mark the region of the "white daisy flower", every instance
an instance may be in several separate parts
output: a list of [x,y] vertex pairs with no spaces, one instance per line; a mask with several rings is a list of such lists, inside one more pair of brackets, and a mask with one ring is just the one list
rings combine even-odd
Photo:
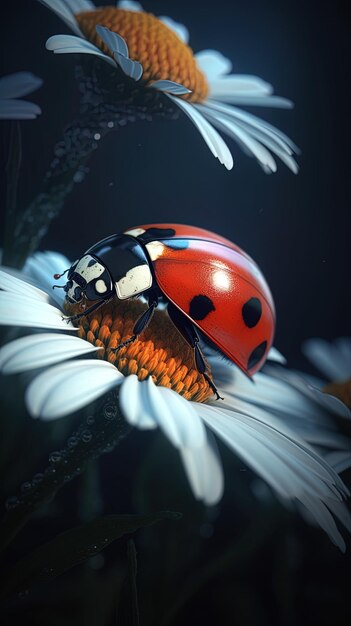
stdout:
[[331,342],[318,338],[312,338],[305,341],[302,346],[302,350],[304,354],[315,367],[321,372],[325,379],[321,384],[324,385],[326,381],[343,381],[351,378],[351,337],[340,337]]
[[114,67],[118,67],[127,76],[136,81],[142,80],[143,86],[161,91],[186,114],[199,131],[212,153],[229,171],[233,166],[233,160],[230,150],[216,129],[235,140],[247,155],[254,156],[266,173],[276,172],[277,167],[274,154],[294,173],[298,173],[298,166],[293,156],[298,150],[295,144],[282,132],[263,120],[238,108],[247,105],[289,108],[293,106],[290,100],[273,95],[273,87],[258,77],[251,75],[231,74],[232,63],[220,53],[214,50],[204,50],[194,55],[188,44],[189,33],[186,28],[167,17],[157,17],[144,12],[139,2],[123,1],[116,6],[96,8],[91,0],[39,0],[58,15],[73,31],[74,35],[56,35],[48,39],[45,47],[57,54],[70,53],[83,53],[97,56]]
[[[220,500],[223,490],[223,474],[219,455],[211,430],[254,471],[269,484],[282,501],[302,503],[342,551],[345,545],[332,515],[350,529],[350,518],[343,500],[349,492],[334,469],[315,451],[310,442],[321,443],[331,450],[344,451],[349,443],[330,426],[328,410],[287,383],[260,373],[255,376],[256,384],[251,383],[239,370],[216,355],[209,353],[208,359],[214,379],[226,400],[215,401],[207,381],[194,369],[192,352],[171,323],[165,311],[156,311],[153,320],[138,340],[116,353],[109,349],[131,336],[134,323],[143,304],[137,300],[108,303],[87,318],[82,318],[77,328],[63,317],[64,292],[52,290],[52,275],[65,270],[71,264],[63,256],[52,253],[37,253],[27,263],[22,273],[14,271],[0,271],[0,324],[42,330],[10,342],[0,350],[0,368],[5,375],[38,369],[26,391],[26,404],[31,415],[42,420],[53,420],[78,410],[118,386],[120,408],[127,422],[140,429],[153,429],[160,427],[168,439],[179,450],[194,496],[206,504],[214,504]],[[279,360],[279,353],[273,352],[272,357]]]
[[0,119],[34,119],[41,113],[41,109],[37,104],[24,100],[18,99],[38,89],[42,84],[42,80],[30,72],[18,72],[16,73],[0,77]]

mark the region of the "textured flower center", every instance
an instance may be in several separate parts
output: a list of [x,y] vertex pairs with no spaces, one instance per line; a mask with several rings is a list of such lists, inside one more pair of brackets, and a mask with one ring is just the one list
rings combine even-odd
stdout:
[[[137,300],[125,302],[114,301],[104,305],[97,311],[79,320],[78,336],[101,348],[96,354],[98,358],[106,360],[116,366],[120,372],[126,376],[134,374],[142,381],[151,375],[156,384],[170,388],[189,400],[203,402],[212,397],[213,393],[208,383],[204,378],[194,367],[194,355],[192,350],[174,326],[165,312],[156,310],[152,320],[149,325],[137,340],[115,352],[111,350],[132,336],[135,322],[147,306]],[[66,305],[66,309],[69,314],[77,312],[77,306]]]
[[208,96],[208,88],[206,78],[199,69],[191,49],[174,32],[155,16],[149,13],[128,11],[109,6],[92,11],[81,12],[75,15],[80,28],[88,40],[93,43],[107,54],[112,56],[111,52],[96,33],[96,25],[102,25],[124,38],[128,46],[130,58],[141,63],[143,67],[143,79],[148,82],[163,79],[170,80],[181,84],[190,89],[192,93],[182,97],[195,102],[203,101]]
[[341,382],[333,382],[327,385],[323,389],[323,391],[336,397],[339,399],[347,406],[351,409],[351,379]]

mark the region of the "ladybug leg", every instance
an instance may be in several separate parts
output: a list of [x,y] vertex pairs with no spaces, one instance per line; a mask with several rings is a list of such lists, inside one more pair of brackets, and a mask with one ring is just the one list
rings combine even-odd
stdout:
[[194,357],[196,368],[203,376],[216,396],[216,399],[224,399],[219,393],[215,384],[207,373],[207,365],[200,347],[200,340],[197,332],[194,326],[175,306],[168,302],[168,311],[170,318],[187,342],[194,350]]
[[134,326],[133,331],[133,335],[127,340],[123,342],[118,346],[116,348],[112,348],[111,351],[116,352],[122,348],[134,342],[137,338],[146,328],[150,322],[152,318],[153,314],[155,310],[158,305],[158,299],[155,300],[149,301],[149,308],[139,317]]
[[66,321],[67,323],[70,322],[78,320],[96,310],[105,304],[111,301],[114,298],[110,298],[106,300],[100,300],[89,307],[80,313],[70,316],[62,316],[62,320]]

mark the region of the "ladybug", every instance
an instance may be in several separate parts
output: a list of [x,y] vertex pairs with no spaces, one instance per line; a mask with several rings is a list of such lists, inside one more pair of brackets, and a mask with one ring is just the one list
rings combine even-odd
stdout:
[[[118,346],[115,351],[132,342],[145,330],[160,300],[165,301],[170,319],[193,349],[196,367],[203,374],[218,398],[219,394],[207,371],[206,363],[200,348],[198,330],[206,341],[240,368],[250,378],[263,365],[273,341],[275,322],[275,309],[271,293],[263,275],[251,257],[229,240],[209,231],[192,226],[173,224],[153,224],[140,226],[107,237],[90,248],[62,274],[55,274],[55,280],[67,272],[67,282],[64,288],[68,303],[81,303],[83,311],[67,319],[73,321],[90,313],[114,298],[123,300],[142,295],[147,299],[149,306],[135,323],[132,337]],[[87,301],[94,302],[87,309]]]

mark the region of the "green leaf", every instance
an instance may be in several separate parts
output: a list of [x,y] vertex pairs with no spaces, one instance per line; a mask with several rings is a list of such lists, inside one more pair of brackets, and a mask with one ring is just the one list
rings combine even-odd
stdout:
[[115,540],[126,534],[132,533],[143,527],[149,526],[166,519],[177,520],[181,517],[180,513],[168,511],[160,511],[153,514],[141,515],[115,515],[99,518],[85,525],[71,529],[58,535],[51,541],[34,550],[26,557],[17,563],[7,576],[6,584],[3,592],[5,596],[10,593],[27,591],[36,584],[46,582],[62,574],[77,565],[97,554]]

